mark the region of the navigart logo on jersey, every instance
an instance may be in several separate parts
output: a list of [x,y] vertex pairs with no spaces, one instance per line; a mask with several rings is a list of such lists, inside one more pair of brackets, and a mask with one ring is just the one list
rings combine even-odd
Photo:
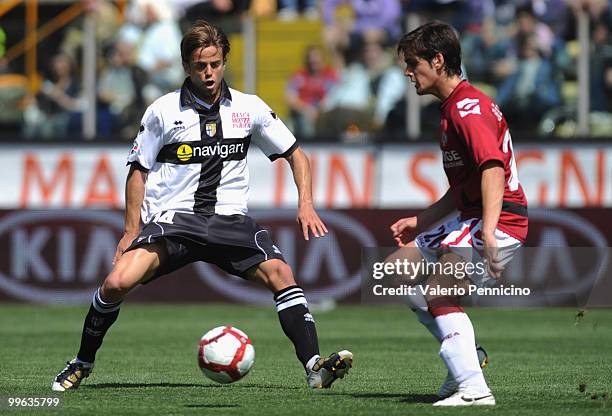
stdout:
[[193,154],[193,150],[191,146],[186,144],[182,144],[177,150],[177,158],[181,161],[187,161],[191,158]]
[[459,109],[459,113],[462,118],[470,114],[475,114],[480,115],[481,111],[479,103],[479,99],[465,98],[467,99],[462,100],[457,103],[457,108]]
[[209,137],[213,137],[215,136],[217,131],[216,124],[217,123],[207,123],[205,129],[206,133]]

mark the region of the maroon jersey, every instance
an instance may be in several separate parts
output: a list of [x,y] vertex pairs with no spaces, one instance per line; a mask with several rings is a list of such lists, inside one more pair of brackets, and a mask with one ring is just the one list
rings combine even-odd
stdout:
[[481,167],[488,161],[499,161],[503,164],[505,173],[505,185],[502,210],[497,228],[524,242],[527,234],[527,202],[518,178],[512,147],[511,138],[506,121],[494,101],[466,81],[462,81],[441,104],[441,134],[440,145],[442,152],[444,168],[456,206],[460,213],[462,219],[471,218],[482,218]]

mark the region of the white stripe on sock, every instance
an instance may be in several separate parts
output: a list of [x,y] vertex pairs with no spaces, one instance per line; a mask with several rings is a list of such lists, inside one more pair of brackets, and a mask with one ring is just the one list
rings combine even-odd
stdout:
[[276,306],[277,313],[278,312],[279,312],[286,309],[300,304],[304,304],[307,308],[307,302],[305,297],[304,296],[300,296],[300,297],[280,304]]
[[276,304],[277,306],[289,301],[296,299],[300,297],[304,297],[305,296],[301,293],[297,294],[297,293],[292,296],[285,298],[280,301],[277,301]]
[[99,287],[94,294],[92,302],[94,309],[100,313],[104,314],[113,312],[118,310],[121,306],[121,302],[115,303],[107,303],[102,300],[99,293]]
[[299,293],[303,293],[303,291],[301,288],[297,287],[292,289],[291,289],[286,292],[283,293],[276,298],[276,302],[278,302],[290,295],[293,294]]

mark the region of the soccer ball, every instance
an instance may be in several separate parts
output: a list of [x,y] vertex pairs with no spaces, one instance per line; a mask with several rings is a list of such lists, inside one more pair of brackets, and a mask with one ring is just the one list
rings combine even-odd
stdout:
[[245,376],[253,366],[255,357],[255,351],[250,339],[244,332],[234,327],[226,326],[219,326],[205,333],[200,340],[198,350],[198,360],[199,366],[205,376],[214,381],[225,384],[234,382]]

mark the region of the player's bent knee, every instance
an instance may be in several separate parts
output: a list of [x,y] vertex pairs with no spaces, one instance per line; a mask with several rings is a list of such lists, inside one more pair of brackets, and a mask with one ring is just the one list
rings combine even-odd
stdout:
[[264,285],[274,292],[296,284],[291,268],[283,261],[279,259],[271,259],[263,262],[247,271],[244,276],[249,280],[257,282]]
[[281,282],[285,282],[294,283],[293,274],[291,268],[285,263],[281,261],[275,261],[275,264],[273,266],[273,271],[270,276],[274,281]]
[[[408,285],[413,286],[421,283],[426,276],[425,272],[420,270],[418,263],[423,262],[423,257],[413,241],[407,245],[398,249],[389,255],[384,259],[383,263],[392,265],[394,266],[390,269],[399,274],[391,275],[389,273],[389,277],[393,277],[393,283],[399,285]],[[400,273],[400,270],[410,270],[410,265],[416,266],[411,269],[417,271],[409,275]]]
[[293,275],[292,271],[289,265],[280,260],[271,260],[271,264],[267,265],[267,275],[268,285],[275,290],[281,290],[289,286],[296,284]]
[[106,301],[117,301],[122,299],[138,282],[133,279],[123,270],[114,270],[105,280],[102,286],[102,295]]

